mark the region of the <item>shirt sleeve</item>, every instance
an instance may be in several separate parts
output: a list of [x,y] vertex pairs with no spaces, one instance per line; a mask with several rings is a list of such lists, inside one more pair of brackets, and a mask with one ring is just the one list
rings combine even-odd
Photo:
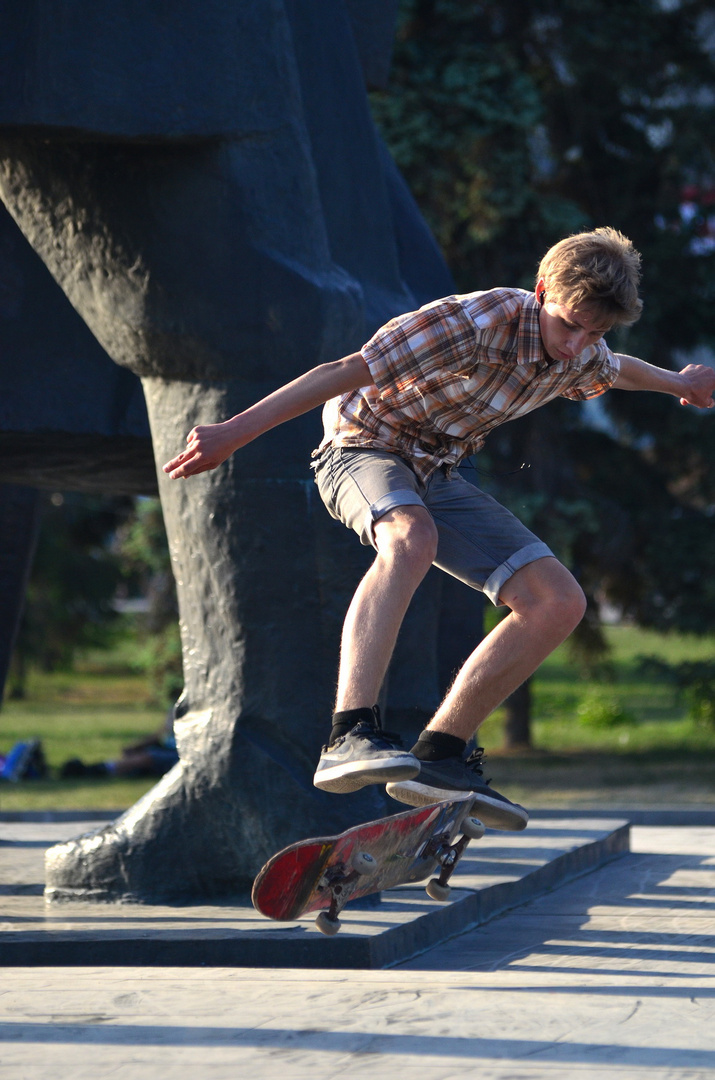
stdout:
[[585,400],[602,395],[614,385],[620,370],[620,362],[617,356],[602,342],[598,342],[592,349],[592,353],[585,361],[570,387],[562,392],[561,396],[576,401]]

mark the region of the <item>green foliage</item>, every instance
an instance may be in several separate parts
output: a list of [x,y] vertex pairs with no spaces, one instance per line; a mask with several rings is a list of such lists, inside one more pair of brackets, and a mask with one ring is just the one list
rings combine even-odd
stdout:
[[115,547],[124,580],[124,591],[127,596],[141,596],[147,599],[147,612],[144,622],[144,629],[149,633],[160,633],[168,626],[176,623],[178,616],[176,592],[160,499],[143,497],[136,500],[133,513],[118,532]]
[[[45,499],[37,549],[26,598],[25,610],[10,671],[8,698],[22,698],[29,666],[36,665],[47,671],[72,670],[80,653],[92,648],[111,648],[128,631],[133,638],[133,667],[148,672],[156,700],[166,707],[177,699],[183,684],[176,595],[160,501],[148,498],[133,499],[54,493]],[[119,616],[117,601],[140,598],[147,601],[147,612],[127,618]]]
[[[544,662],[533,681],[533,742],[540,752],[561,758],[576,755],[600,754],[605,762],[630,757],[634,779],[647,762],[659,763],[654,784],[665,778],[661,766],[666,763],[674,784],[680,769],[695,767],[711,779],[715,747],[715,729],[693,718],[682,690],[675,683],[672,671],[682,664],[712,664],[714,637],[705,638],[671,633],[663,634],[630,626],[607,626],[602,629],[609,648],[610,681],[596,686],[572,661],[568,644],[561,647]],[[489,724],[500,724],[500,713],[488,721],[484,737],[487,747],[498,741],[498,734],[489,735]],[[668,796],[674,801],[691,799],[686,786]],[[584,783],[595,784],[585,768]]]
[[177,700],[183,688],[182,652],[178,620],[174,620],[149,633],[140,619],[134,630],[136,643],[132,658],[132,669],[147,676],[151,690],[152,701],[169,706]]
[[[516,37],[511,34],[511,18],[502,5],[465,3],[458,0],[409,0],[403,3],[389,92],[372,96],[374,115],[460,285],[470,289],[486,285],[520,283],[529,269],[501,244],[507,234],[521,252],[534,246],[533,236],[544,229],[545,219],[558,231],[581,223],[583,217],[568,200],[549,200],[542,209],[532,182],[532,135],[543,118],[543,107],[537,83],[522,60]],[[509,277],[516,270],[516,282]]]
[[634,723],[635,719],[634,715],[623,707],[617,699],[605,696],[601,693],[593,691],[581,700],[576,711],[580,723],[587,727],[600,728],[611,728]]
[[583,536],[595,537],[599,534],[601,526],[597,510],[592,501],[585,498],[550,497],[545,491],[527,491],[517,494],[507,493],[505,501],[528,527],[538,534],[548,531],[550,544],[556,556],[563,562],[573,564],[577,546]]
[[689,660],[675,664],[654,656],[640,657],[639,666],[644,675],[660,679],[677,687],[687,705],[688,716],[697,723],[709,726],[715,730],[715,661],[707,660]]
[[689,716],[698,723],[710,726],[715,730],[715,677],[712,672],[707,676],[695,680],[686,687],[684,692],[688,707]]
[[170,560],[160,500],[156,498],[140,497],[135,502],[132,515],[126,521],[118,539],[118,546],[125,575],[135,574],[143,583],[147,583],[152,575],[165,573],[170,567]]
[[374,109],[379,123],[386,132],[393,152],[451,264],[457,269],[462,262],[481,257],[482,246],[503,234],[505,224],[534,209],[529,183],[530,163],[528,136],[542,114],[535,83],[523,69],[507,37],[494,37],[491,6],[448,2],[429,4],[415,2],[404,4],[395,61],[393,87],[389,95],[374,95]]
[[183,687],[183,674],[176,591],[160,501],[156,498],[142,498],[137,500],[133,514],[119,531],[116,542],[116,549],[128,593],[145,597],[147,601],[146,614],[135,616],[135,629],[138,646],[134,662],[148,673],[156,700],[168,706],[177,699]]
[[40,531],[21,624],[10,674],[10,696],[21,697],[24,692],[24,674],[29,663],[36,663],[47,671],[71,668],[78,649],[111,644],[117,620],[113,602],[121,577],[120,568],[110,549],[110,541],[119,524],[131,510],[131,500],[124,498],[109,499],[93,496],[54,493],[44,497]]

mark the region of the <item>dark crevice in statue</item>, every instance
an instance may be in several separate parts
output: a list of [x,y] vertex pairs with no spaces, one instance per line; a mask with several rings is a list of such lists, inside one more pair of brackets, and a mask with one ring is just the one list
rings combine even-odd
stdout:
[[[192,426],[230,416],[303,370],[356,349],[387,318],[450,290],[446,269],[371,125],[363,70],[385,70],[394,6],[373,0],[228,3],[124,4],[70,0],[61,6],[33,0],[32,16],[0,13],[2,37],[17,44],[0,93],[0,193],[8,210],[109,357],[142,380],[156,463],[173,457]],[[319,437],[318,416],[312,415],[268,434],[217,470],[182,484],[158,479],[180,605],[185,681],[175,724],[181,763],[111,827],[49,850],[47,895],[154,900],[210,897],[244,890],[267,855],[300,836],[335,830],[385,809],[384,795],[374,790],[345,798],[314,790],[311,775],[327,732],[342,615],[365,557],[318,506],[307,463]],[[73,463],[79,477],[85,466],[80,442]]]

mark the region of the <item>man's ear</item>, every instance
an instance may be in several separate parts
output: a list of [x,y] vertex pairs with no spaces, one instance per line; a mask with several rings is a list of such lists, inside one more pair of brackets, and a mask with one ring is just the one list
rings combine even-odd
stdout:
[[545,282],[544,278],[542,277],[537,282],[535,291],[537,300],[540,305],[544,304],[546,295]]

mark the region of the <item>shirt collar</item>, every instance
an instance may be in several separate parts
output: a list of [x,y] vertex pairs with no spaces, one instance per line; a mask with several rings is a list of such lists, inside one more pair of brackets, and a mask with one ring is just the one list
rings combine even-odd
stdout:
[[520,363],[542,363],[549,358],[544,354],[539,325],[539,315],[540,307],[534,293],[526,293],[520,315],[518,335],[518,359]]

